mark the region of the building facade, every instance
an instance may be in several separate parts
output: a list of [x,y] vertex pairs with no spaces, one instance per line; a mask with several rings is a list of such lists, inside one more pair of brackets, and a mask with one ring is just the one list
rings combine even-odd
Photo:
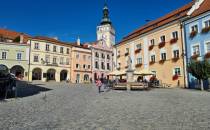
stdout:
[[38,80],[46,82],[47,81],[54,81],[58,82],[62,81],[71,80],[70,74],[71,68],[71,45],[61,42],[56,39],[45,37],[32,37],[28,42],[29,45],[30,43],[30,62],[29,71],[30,69],[29,76],[29,81]]
[[3,29],[0,29],[0,64],[7,66],[8,70],[9,68],[10,73],[14,74],[17,78],[23,80],[27,80],[28,78],[29,57],[29,45],[26,43],[27,39],[29,36],[25,34],[18,33],[16,32]]
[[[183,53],[183,47],[181,25],[181,20],[185,18],[193,3],[192,2],[160,18],[151,22],[144,26],[138,29],[132,33],[125,37],[123,39],[116,47],[116,53],[115,53],[117,57],[116,62],[116,69],[123,71],[126,71],[128,68],[128,61],[130,56],[132,63],[132,68],[136,71],[140,71],[144,69],[148,69],[153,72],[161,83],[171,87],[177,87],[175,86],[185,87],[185,74],[183,60],[184,62]],[[142,77],[135,77],[136,81]],[[146,77],[147,80],[150,80],[150,77]]]
[[71,71],[71,82],[74,83],[90,83],[92,80],[92,54],[91,49],[86,46],[80,45],[80,41],[78,41],[77,44],[72,45],[72,59],[71,66],[72,64]]
[[[183,23],[184,25],[184,31],[183,31],[185,39],[184,39],[186,51],[186,60],[185,65],[187,69],[187,65],[190,61],[191,60],[209,60],[210,56],[210,1],[208,0],[199,0],[193,5],[192,9],[188,12],[189,18]],[[196,88],[198,85],[199,84],[197,79],[190,74],[188,72],[186,79],[190,88]],[[205,80],[204,85],[206,87],[208,87],[209,82]]]

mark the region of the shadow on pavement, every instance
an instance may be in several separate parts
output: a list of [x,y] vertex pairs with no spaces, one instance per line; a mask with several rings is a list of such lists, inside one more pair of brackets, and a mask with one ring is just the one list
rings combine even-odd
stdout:
[[46,88],[42,86],[39,86],[44,84],[30,84],[26,82],[22,81],[18,81],[17,84],[17,96],[15,97],[20,98],[31,96],[38,94],[42,92],[44,92],[52,90],[53,89]]

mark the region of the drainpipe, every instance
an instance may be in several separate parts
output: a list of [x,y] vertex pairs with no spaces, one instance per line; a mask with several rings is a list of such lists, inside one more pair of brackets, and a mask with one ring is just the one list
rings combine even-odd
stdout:
[[31,38],[30,40],[29,53],[29,60],[28,65],[29,63],[28,68],[28,82],[29,80],[30,70],[30,66],[31,62],[30,64],[31,54]]
[[183,73],[184,77],[184,88],[187,88],[188,84],[187,80],[188,82],[187,75],[187,71],[186,56],[186,50],[185,52],[186,48],[185,42],[186,44],[185,33],[186,33],[184,28],[183,25],[184,27],[184,22],[180,21],[181,25],[180,23],[181,27],[180,25],[181,31],[181,35],[182,41],[181,39],[182,44],[182,48],[183,62],[183,69],[184,75]]

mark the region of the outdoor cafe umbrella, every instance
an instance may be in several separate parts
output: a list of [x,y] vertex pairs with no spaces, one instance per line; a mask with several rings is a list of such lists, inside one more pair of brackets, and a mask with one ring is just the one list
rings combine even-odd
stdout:
[[118,71],[120,70],[116,70],[114,71],[109,73],[110,76],[117,76],[126,75],[126,71],[124,70],[122,70]]
[[154,75],[154,73],[148,69],[144,69],[140,71],[136,71],[135,70],[134,75],[140,75],[145,76]]

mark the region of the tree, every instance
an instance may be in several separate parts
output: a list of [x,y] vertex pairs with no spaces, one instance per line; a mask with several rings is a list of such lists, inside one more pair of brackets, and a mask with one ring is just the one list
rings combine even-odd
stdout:
[[202,61],[197,61],[191,60],[190,63],[189,62],[187,69],[188,67],[188,72],[190,73],[199,80],[201,90],[203,91],[204,89],[203,82],[204,80],[208,80],[209,77],[210,79],[210,63],[207,61],[206,60]]

